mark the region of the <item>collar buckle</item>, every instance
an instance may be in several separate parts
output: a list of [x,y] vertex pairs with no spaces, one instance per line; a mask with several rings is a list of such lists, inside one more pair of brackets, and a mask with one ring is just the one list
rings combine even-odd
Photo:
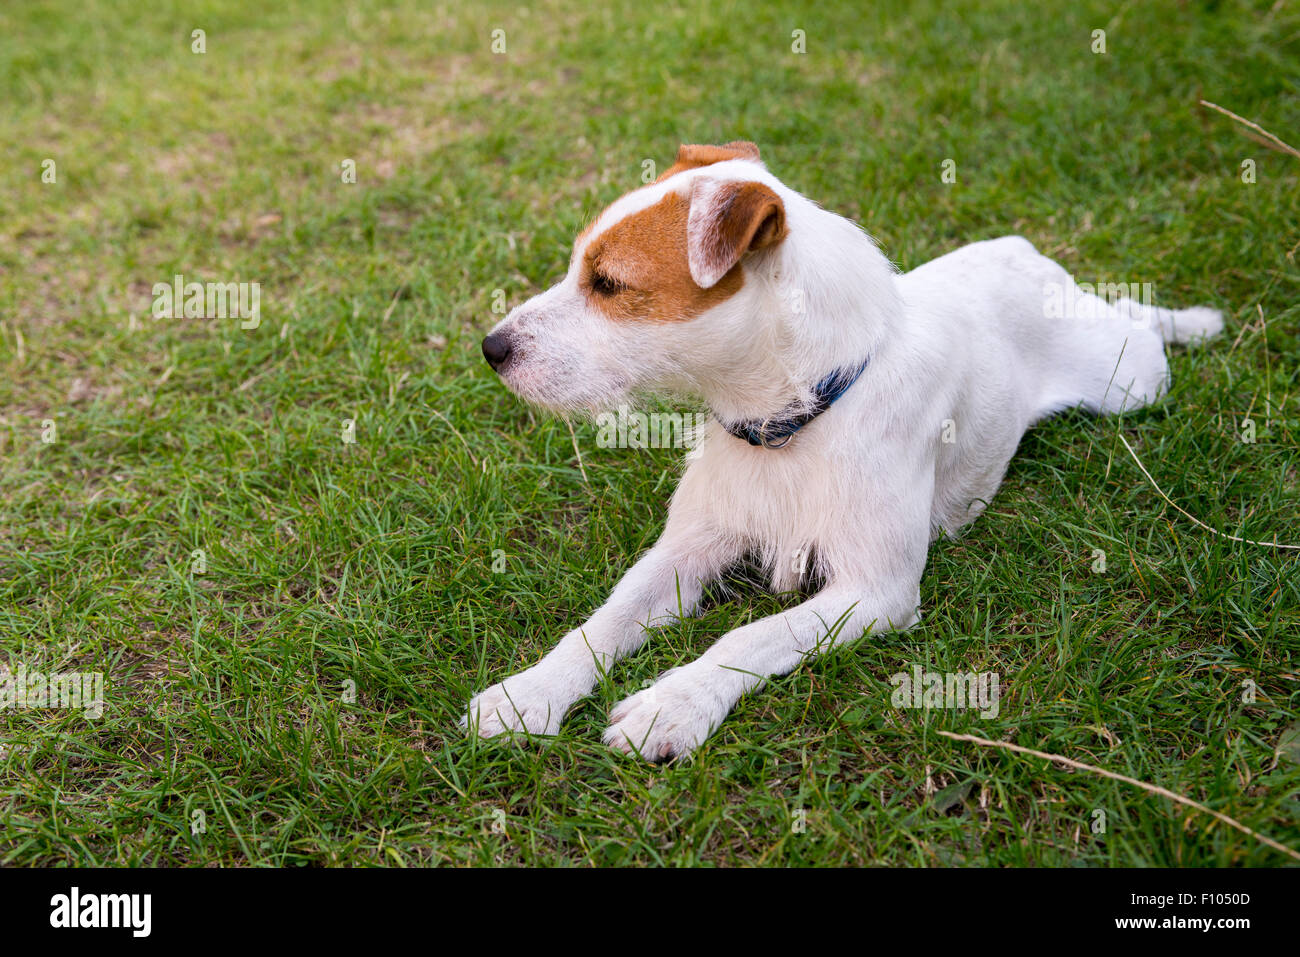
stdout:
[[794,431],[787,432],[782,436],[778,436],[779,441],[775,441],[767,432],[767,424],[766,421],[759,431],[760,444],[763,448],[770,449],[779,449],[788,444],[793,437]]

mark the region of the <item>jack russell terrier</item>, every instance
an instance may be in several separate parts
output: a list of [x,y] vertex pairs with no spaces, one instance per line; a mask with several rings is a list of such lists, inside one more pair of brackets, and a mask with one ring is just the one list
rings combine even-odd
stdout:
[[1170,382],[1164,344],[1215,335],[1223,326],[1220,313],[1207,307],[1173,311],[1124,299],[1111,303],[1078,287],[1065,269],[1018,236],[975,242],[900,275],[862,229],[789,188],[768,172],[752,142],[683,146],[670,170],[612,204],[577,238],[565,279],[512,311],[481,343],[484,356],[509,389],[529,402],[558,412],[597,412],[640,392],[696,395],[712,412],[672,499],[663,535],[615,587],[608,601],[539,662],[475,696],[462,723],[483,737],[518,731],[548,736],[611,663],[639,648],[653,630],[694,612],[708,583],[744,556],[757,556],[777,591],[819,581],[821,590],[795,607],[724,634],[706,653],[613,707],[604,740],[614,747],[659,762],[694,750],[718,727],[742,695],[795,668],[806,658],[870,632],[908,628],[918,621],[919,588],[929,545],[941,532],[953,537],[991,501],[1025,430],[1043,418],[1078,405],[1096,414],[1137,408],[1160,398]]

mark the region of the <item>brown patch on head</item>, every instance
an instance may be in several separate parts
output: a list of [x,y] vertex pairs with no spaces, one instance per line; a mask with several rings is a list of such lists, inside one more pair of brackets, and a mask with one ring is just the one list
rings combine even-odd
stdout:
[[671,192],[658,203],[629,216],[605,230],[591,242],[584,253],[580,284],[589,301],[613,320],[687,321],[728,299],[743,287],[743,272],[736,267],[709,288],[703,288],[692,278],[688,249],[688,224],[691,208],[688,199]]
[[684,144],[680,146],[675,163],[655,181],[659,182],[680,172],[734,159],[760,160],[759,148],[753,143],[746,141],[734,141],[721,146],[689,144]]

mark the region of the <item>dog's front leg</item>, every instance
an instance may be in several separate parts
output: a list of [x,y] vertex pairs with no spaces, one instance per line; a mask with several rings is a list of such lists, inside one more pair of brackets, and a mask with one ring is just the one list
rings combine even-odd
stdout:
[[678,529],[671,516],[663,537],[625,574],[606,603],[582,626],[568,633],[543,660],[495,685],[473,698],[461,723],[485,738],[509,731],[525,731],[536,734],[554,734],[570,706],[591,691],[605,667],[642,646],[650,630],[695,612],[704,588],[735,555],[720,539],[696,527]]
[[832,585],[797,607],[731,631],[693,662],[665,673],[653,686],[624,700],[612,710],[604,741],[617,748],[653,761],[668,760],[695,749],[714,731],[743,694],[763,684],[768,677],[789,673],[806,657],[858,638],[865,632],[907,628],[916,621],[919,575],[909,586],[900,582],[892,600],[882,600],[878,581],[871,589]]

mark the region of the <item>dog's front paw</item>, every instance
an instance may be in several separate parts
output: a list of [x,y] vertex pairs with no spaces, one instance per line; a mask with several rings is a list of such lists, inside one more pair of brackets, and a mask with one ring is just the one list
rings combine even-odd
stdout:
[[718,712],[718,701],[682,670],[665,676],[653,685],[615,705],[610,714],[611,725],[603,735],[604,742],[625,753],[636,754],[652,762],[668,761],[690,752],[703,743],[726,715]]
[[473,733],[485,738],[511,732],[523,732],[540,735],[552,735],[558,732],[563,716],[570,703],[554,693],[543,676],[534,669],[529,669],[488,688],[471,700],[465,716],[461,718],[460,725]]

